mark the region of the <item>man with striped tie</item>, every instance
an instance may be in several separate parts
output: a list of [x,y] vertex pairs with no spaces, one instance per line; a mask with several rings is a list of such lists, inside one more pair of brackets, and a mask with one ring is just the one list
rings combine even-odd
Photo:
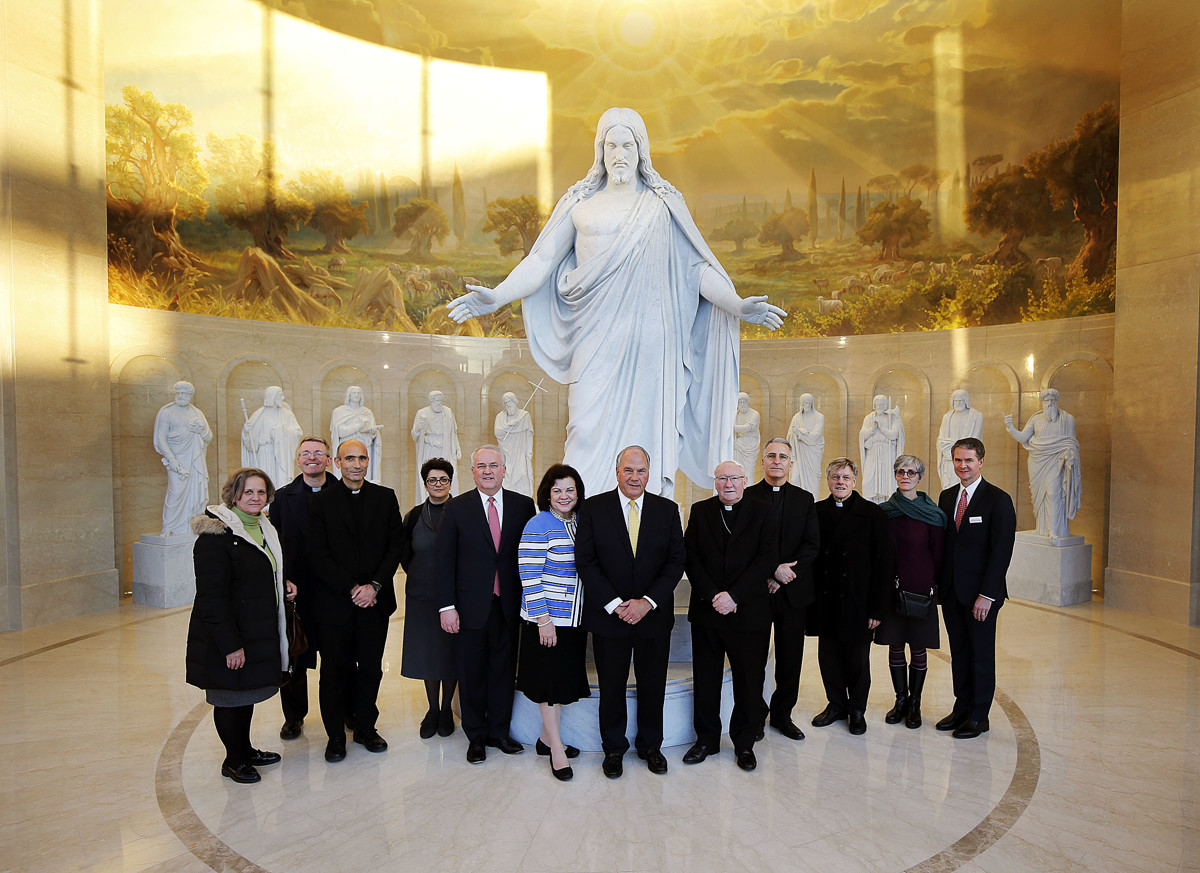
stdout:
[[640,445],[622,449],[616,460],[617,488],[586,500],[580,512],[576,546],[576,566],[584,587],[584,626],[591,631],[599,688],[599,722],[604,756],[602,768],[608,779],[622,776],[622,757],[628,749],[626,692],[631,656],[634,664],[637,687],[635,748],[653,774],[667,773],[667,761],[662,754],[664,697],[674,615],[674,590],[684,572],[684,539],[676,503],[646,491],[652,459]]
[[952,712],[935,725],[939,731],[953,731],[954,738],[971,739],[989,730],[988,716],[995,689],[995,644],[998,613],[1007,595],[1006,575],[1015,542],[1016,518],[1011,496],[981,477],[985,454],[983,442],[970,436],[954,443],[951,454],[953,465],[960,484],[941,491],[939,506],[948,518],[945,549],[938,585],[951,656],[955,702]]

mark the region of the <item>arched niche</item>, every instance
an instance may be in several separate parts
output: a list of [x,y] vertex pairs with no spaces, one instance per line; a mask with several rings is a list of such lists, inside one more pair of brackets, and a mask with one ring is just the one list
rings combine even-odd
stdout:
[[[151,352],[138,352],[124,355],[112,364],[113,462],[114,503],[116,510],[114,539],[120,559],[119,573],[123,592],[131,590],[132,576],[132,542],[143,534],[157,534],[161,531],[163,503],[166,490],[166,474],[153,443],[154,422],[159,410],[174,400],[172,385],[181,380],[191,381],[181,367],[165,356]],[[193,402],[211,419],[211,409],[204,409],[198,390]]]
[[[532,473],[535,487],[546,467],[561,459],[563,444],[562,430],[555,426],[553,411],[556,405],[547,403],[547,397],[557,396],[558,384],[539,371],[502,367],[490,372],[485,379],[479,398],[479,415],[483,430],[478,444],[490,443],[499,444],[494,422],[503,409],[503,396],[510,391],[516,398],[518,408],[529,412],[534,430]],[[472,444],[469,448],[464,444],[464,452],[474,449],[477,444]],[[542,437],[546,430],[551,436],[550,440]]]
[[214,441],[218,446],[218,469],[209,468],[210,481],[215,480],[217,488],[229,473],[241,466],[241,432],[247,417],[261,407],[266,388],[277,385],[283,389],[286,402],[293,406],[293,411],[302,422],[306,417],[304,408],[296,411],[291,383],[281,367],[260,359],[241,359],[229,363],[218,386],[220,419],[219,427],[210,422],[216,434]]
[[1071,533],[1085,537],[1088,542],[1105,545],[1093,549],[1092,562],[1093,587],[1103,592],[1103,569],[1107,564],[1106,520],[1108,516],[1111,446],[1108,429],[1112,405],[1112,370],[1108,362],[1091,353],[1079,352],[1053,364],[1048,370],[1047,386],[1059,390],[1059,408],[1075,416],[1079,443],[1082,480],[1082,495],[1080,508],[1070,525]]
[[397,454],[403,459],[401,467],[404,474],[399,481],[398,494],[402,506],[423,501],[425,496],[419,481],[419,471],[416,461],[416,449],[411,437],[415,417],[418,411],[429,405],[429,392],[436,390],[443,392],[443,404],[454,412],[462,458],[446,457],[455,467],[453,494],[461,493],[472,488],[472,480],[468,470],[470,453],[476,446],[480,419],[477,411],[467,400],[464,374],[458,374],[443,366],[428,364],[408,372],[401,394],[401,415],[399,426],[403,447]]
[[[932,455],[931,448],[936,432],[931,434],[929,425],[931,400],[930,395],[930,381],[923,371],[907,364],[894,364],[878,371],[868,383],[871,387],[867,395],[863,397],[862,417],[872,410],[873,397],[880,395],[889,398],[889,408],[898,407],[905,430],[905,451],[917,455],[927,462]],[[861,416],[854,424],[853,433],[854,451],[858,453],[859,435],[863,419]]]
[[761,459],[757,457],[761,452],[762,445],[769,436],[772,417],[772,404],[765,380],[755,371],[741,368],[739,380],[739,391],[747,394],[749,398],[749,407],[760,413],[759,446],[754,467],[747,471],[748,483],[755,483],[761,476]]
[[[851,447],[848,443],[849,435],[847,424],[848,404],[848,390],[841,374],[834,370],[819,366],[811,366],[800,371],[786,391],[787,402],[780,435],[787,436],[793,417],[799,412],[801,396],[806,393],[813,394],[814,408],[825,416],[825,431],[824,462],[846,454]],[[821,481],[819,497],[827,496],[822,465]],[[850,456],[857,458],[856,454]]]
[[[972,408],[981,411],[984,426],[982,439],[986,447],[985,477],[1017,499],[1018,446],[1005,432],[1003,417],[1005,413],[1019,413],[1020,382],[1015,371],[1006,363],[989,359],[971,362],[965,374],[952,390],[962,388],[969,392]],[[933,418],[939,429],[943,415],[950,409],[950,391],[938,399],[933,411]],[[930,485],[930,494],[935,489]]]

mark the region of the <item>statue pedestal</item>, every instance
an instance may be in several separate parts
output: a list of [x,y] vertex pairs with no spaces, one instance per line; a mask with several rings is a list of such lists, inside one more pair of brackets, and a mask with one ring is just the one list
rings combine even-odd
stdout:
[[1087,544],[1082,536],[1046,537],[1031,531],[1017,532],[1012,560],[1006,577],[1009,595],[1052,605],[1059,606],[1090,601],[1092,594],[1091,574],[1092,546]]
[[191,534],[166,536],[146,534],[132,546],[133,583],[132,590],[134,603],[163,608],[191,605],[195,596],[195,578],[192,551],[196,536]]

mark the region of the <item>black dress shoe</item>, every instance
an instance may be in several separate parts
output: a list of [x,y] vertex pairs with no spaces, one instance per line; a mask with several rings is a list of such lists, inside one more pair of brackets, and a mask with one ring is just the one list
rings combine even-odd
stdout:
[[697,741],[685,754],[682,760],[684,764],[688,765],[701,763],[709,756],[718,754],[720,750],[719,746],[710,746],[704,743]]
[[781,734],[790,739],[796,741],[803,740],[805,736],[801,729],[799,729],[791,718],[779,720],[771,720],[771,727]]
[[380,753],[387,750],[388,746],[387,741],[382,738],[374,728],[363,730],[356,730],[353,735],[354,742],[363,745],[367,751],[374,753]]
[[470,740],[468,746],[466,757],[467,763],[476,764],[486,761],[486,750],[484,740]]
[[270,765],[277,763],[281,760],[281,755],[275,752],[253,749],[251,755],[246,762],[255,767]]
[[436,734],[438,725],[438,713],[430,709],[425,715],[420,723],[419,730],[419,735],[421,739],[427,739],[431,738]]
[[602,764],[602,771],[607,778],[613,779],[620,778],[623,772],[623,753],[605,753]]
[[986,719],[979,721],[968,719],[954,730],[952,736],[957,739],[969,739],[977,737],[984,733],[988,732],[990,727],[989,723]]
[[951,731],[955,730],[961,725],[968,720],[968,714],[956,711],[952,712],[937,722],[935,726],[938,731]]
[[[535,751],[538,756],[551,756],[551,748],[539,738],[535,741]],[[576,758],[580,753],[579,749],[570,745],[565,745],[565,753],[567,758]]]
[[836,722],[847,718],[847,713],[829,704],[824,710],[813,717],[811,724],[816,727],[823,727],[831,725]]
[[664,774],[668,772],[668,761],[659,749],[652,749],[644,752],[638,751],[637,756],[646,762],[648,770],[652,773],[660,775]]
[[438,717],[437,730],[438,737],[449,737],[454,733],[455,727],[453,713],[447,710],[440,713]]
[[303,727],[303,720],[297,721],[286,721],[281,728],[279,735],[282,740],[293,740],[301,736]]
[[332,739],[328,741],[324,754],[324,757],[327,762],[338,762],[344,760],[346,756],[346,749],[345,740],[334,740]]
[[235,768],[225,764],[222,765],[221,770],[222,776],[232,779],[235,782],[241,784],[252,784],[261,781],[261,777],[255,767],[249,763],[244,763]]
[[851,710],[848,715],[848,729],[850,734],[855,735],[861,735],[865,733],[867,728],[864,711]]
[[522,745],[514,740],[510,736],[506,735],[499,738],[486,740],[486,745],[492,747],[497,748],[506,755],[513,755],[522,753],[524,749]]
[[735,750],[737,767],[745,771],[752,771],[756,769],[757,765],[756,757],[752,749]]
[[570,781],[573,777],[573,771],[570,765],[568,765],[560,769],[555,769],[551,763],[552,773],[557,780],[562,781]]

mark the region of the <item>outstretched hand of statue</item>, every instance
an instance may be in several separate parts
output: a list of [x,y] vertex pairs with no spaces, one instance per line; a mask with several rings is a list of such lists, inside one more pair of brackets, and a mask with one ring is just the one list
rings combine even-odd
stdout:
[[762,325],[773,331],[781,327],[787,314],[784,310],[767,302],[767,295],[746,297],[743,301],[739,317],[747,323]]
[[467,284],[468,293],[455,298],[446,304],[451,319],[460,324],[470,319],[490,314],[496,311],[500,307],[494,290],[481,286]]
[[1007,430],[1013,430],[1013,414],[1004,414],[1003,417],[1005,424]]

